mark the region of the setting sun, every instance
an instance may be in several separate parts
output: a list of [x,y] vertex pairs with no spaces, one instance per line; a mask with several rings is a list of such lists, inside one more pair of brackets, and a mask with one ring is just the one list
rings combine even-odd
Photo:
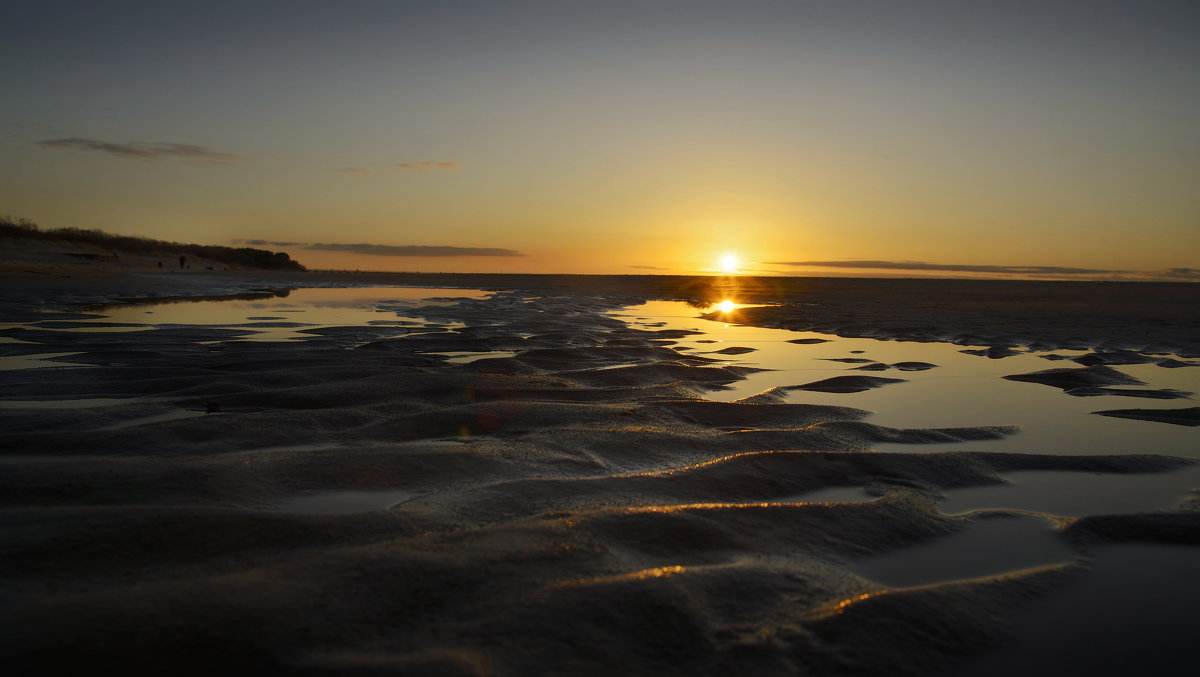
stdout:
[[898,672],[1050,673],[1074,663],[1083,677],[1200,662],[1200,644],[1181,621],[1200,609],[1200,130],[1200,0],[1012,2],[914,0],[304,1],[0,0],[0,92],[20,93],[0,109],[0,519],[4,571],[19,572],[14,605],[0,608],[0,663],[65,676],[111,660],[207,674],[425,665],[425,672],[654,673],[668,677],[724,672],[825,676]]

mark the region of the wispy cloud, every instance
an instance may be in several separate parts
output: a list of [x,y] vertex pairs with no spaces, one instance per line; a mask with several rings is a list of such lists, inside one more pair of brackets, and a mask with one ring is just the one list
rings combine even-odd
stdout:
[[646,265],[630,265],[629,268],[645,270],[654,270],[661,271],[670,270],[667,268],[658,266]]
[[255,246],[291,247],[297,246],[301,244],[296,242],[270,241],[259,239],[235,239],[231,241],[236,244]]
[[448,162],[443,161],[439,162],[419,162],[399,163],[394,166],[402,170],[424,172],[454,169],[459,166],[457,162]]
[[303,246],[304,248],[314,250],[346,252],[379,256],[404,257],[464,257],[469,256],[492,257],[508,257],[523,256],[525,255],[512,249],[444,246],[407,245],[403,246],[360,243],[356,244],[314,243]]
[[1161,272],[1162,277],[1169,279],[1184,281],[1200,281],[1200,269],[1188,268],[1172,268]]
[[366,168],[348,167],[344,167],[341,171],[345,173],[355,174],[360,175],[364,175],[373,173],[372,170]]
[[238,155],[212,150],[203,146],[191,144],[156,142],[128,142],[120,143],[80,137],[49,139],[37,142],[41,147],[64,148],[83,151],[105,153],[123,158],[153,161],[165,158],[191,160],[219,164],[232,164],[240,159]]

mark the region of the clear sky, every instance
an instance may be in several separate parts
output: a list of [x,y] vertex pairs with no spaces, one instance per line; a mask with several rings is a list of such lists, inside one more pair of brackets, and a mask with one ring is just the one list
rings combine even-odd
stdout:
[[0,21],[0,213],[52,228],[72,226],[207,244],[244,242],[288,253],[311,267],[475,272],[686,273],[716,270],[727,251],[740,271],[786,274],[967,274],[1174,270],[1177,278],[1200,277],[1200,2],[840,0],[711,2],[508,1],[168,2],[5,0]]

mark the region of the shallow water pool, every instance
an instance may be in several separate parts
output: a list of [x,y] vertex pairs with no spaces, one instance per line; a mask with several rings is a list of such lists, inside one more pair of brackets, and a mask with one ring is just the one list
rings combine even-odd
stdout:
[[[1022,352],[998,359],[964,352],[988,347],[854,338],[739,325],[698,317],[704,311],[680,302],[654,301],[613,313],[632,326],[652,331],[690,329],[698,333],[678,340],[671,347],[689,354],[717,359],[726,364],[766,369],[707,395],[710,400],[727,401],[741,400],[778,387],[784,389],[840,376],[867,376],[904,380],[859,392],[822,392],[789,389],[779,393],[789,402],[849,406],[872,411],[866,421],[894,428],[936,428],[1017,425],[1021,431],[1004,439],[956,442],[954,449],[1057,454],[1160,454],[1200,458],[1200,427],[1107,417],[1091,413],[1099,410],[1143,408],[1163,409],[1196,407],[1195,395],[1168,400],[1112,395],[1078,397],[1044,384],[1006,380],[1004,376],[1079,365],[1068,359],[1085,355],[1086,351]],[[1150,363],[1112,367],[1146,383],[1136,389],[1169,389],[1194,393],[1200,391],[1200,366],[1169,368]],[[911,444],[878,444],[877,451],[916,451]],[[751,348],[737,355],[719,352],[729,348]]]
[[[195,327],[229,332],[219,339],[255,342],[284,342],[310,340],[323,328],[364,326],[422,328],[437,330],[460,327],[462,323],[432,323],[420,316],[420,308],[453,304],[462,299],[482,299],[493,293],[475,289],[387,287],[367,288],[304,288],[287,291],[265,292],[257,298],[177,298],[91,308],[87,313],[46,311],[44,321],[0,324],[0,329],[51,332],[62,335],[116,334]],[[10,345],[7,354],[0,356],[0,370],[60,367],[70,364],[62,359],[73,353],[29,352],[40,344],[3,335],[3,342]]]

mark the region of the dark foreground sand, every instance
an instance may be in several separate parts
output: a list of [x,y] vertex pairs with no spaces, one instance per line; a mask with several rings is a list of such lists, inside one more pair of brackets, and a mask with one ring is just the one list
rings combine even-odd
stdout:
[[[671,332],[634,330],[602,313],[645,298],[723,298],[720,279],[309,275],[304,284],[448,284],[524,291],[423,312],[433,320],[467,324],[453,333],[406,336],[401,326],[324,329],[310,342],[279,344],[235,342],[226,331],[173,327],[122,335],[7,328],[0,334],[36,344],[0,343],[4,352],[69,352],[92,369],[2,371],[3,399],[132,398],[128,404],[82,409],[0,409],[0,663],[15,676],[116,666],[124,673],[495,675],[574,674],[743,675],[950,674],[1004,648],[1025,612],[1082,580],[1092,549],[1113,543],[1200,544],[1200,515],[1195,500],[1161,512],[1057,518],[1056,537],[1078,557],[1005,575],[889,588],[854,572],[856,561],[945,537],[1006,515],[993,511],[947,516],[934,501],[946,489],[994,484],[1002,472],[1043,469],[1122,473],[1166,471],[1191,464],[1138,448],[1118,457],[953,452],[920,445],[1009,435],[1003,426],[929,430],[895,429],[868,424],[859,409],[783,403],[769,395],[730,404],[700,400],[705,389],[740,378],[743,371],[661,345]],[[1182,285],[1043,284],[931,281],[796,280],[738,283],[737,301],[790,301],[782,309],[746,311],[743,321],[834,333],[947,340],[996,346],[1029,345],[1170,353],[1182,359],[1199,355],[1197,287]],[[8,321],[31,321],[20,307],[286,287],[295,277],[170,276],[10,277],[0,306]],[[344,514],[287,512],[290,500],[326,491],[395,491],[389,510]],[[863,486],[877,500],[842,503],[806,502],[807,491]],[[452,365],[428,352],[510,349],[516,356]],[[912,453],[869,453],[878,442],[911,442]],[[1152,674],[1156,656],[1138,660]]]

